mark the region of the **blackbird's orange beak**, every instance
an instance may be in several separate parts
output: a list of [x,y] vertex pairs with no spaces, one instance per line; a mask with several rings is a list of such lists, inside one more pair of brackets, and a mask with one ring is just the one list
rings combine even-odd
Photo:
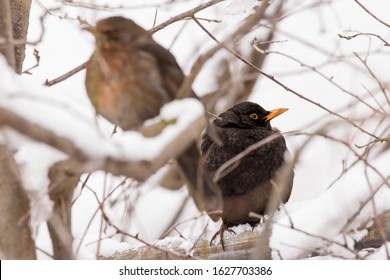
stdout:
[[264,119],[265,121],[269,121],[283,113],[287,111],[289,109],[287,108],[279,108],[277,109],[271,110],[269,114],[264,117]]

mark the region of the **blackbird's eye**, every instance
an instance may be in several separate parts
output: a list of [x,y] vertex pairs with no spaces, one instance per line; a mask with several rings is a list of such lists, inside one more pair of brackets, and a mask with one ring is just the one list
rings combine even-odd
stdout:
[[254,119],[252,120],[257,120],[258,119],[258,115],[256,113],[252,113],[251,115],[250,113],[250,118]]

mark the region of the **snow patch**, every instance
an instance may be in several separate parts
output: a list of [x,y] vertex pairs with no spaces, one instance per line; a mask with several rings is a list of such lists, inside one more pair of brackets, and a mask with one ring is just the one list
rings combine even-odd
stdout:
[[33,229],[42,222],[48,220],[52,214],[53,203],[50,199],[48,193],[49,182],[48,174],[49,168],[58,162],[65,159],[66,155],[41,143],[29,142],[20,147],[15,154],[15,159],[20,168],[22,182],[24,187],[26,190],[30,200],[30,206],[31,224]]
[[241,19],[243,19],[252,14],[255,12],[255,7],[259,6],[261,3],[261,1],[255,0],[231,0],[233,1],[228,1],[228,2],[223,12],[227,15],[225,16],[233,17]]

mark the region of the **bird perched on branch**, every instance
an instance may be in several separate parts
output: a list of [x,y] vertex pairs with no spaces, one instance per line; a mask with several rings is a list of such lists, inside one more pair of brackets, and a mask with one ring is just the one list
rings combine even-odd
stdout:
[[[267,111],[256,103],[248,102],[243,102],[234,106],[218,116],[213,122],[215,132],[220,139],[220,143],[216,143],[206,132],[203,136],[201,150],[202,154],[205,158],[205,168],[214,179],[222,191],[223,199],[223,210],[221,215],[209,215],[215,221],[222,217],[222,225],[219,231],[212,237],[210,244],[220,234],[222,248],[224,249],[223,235],[224,231],[232,231],[229,227],[247,223],[253,226],[260,222],[259,216],[276,209],[282,201],[284,203],[290,198],[293,182],[293,172],[292,167],[286,172],[281,172],[285,162],[286,144],[284,137],[276,130],[271,127],[270,120],[288,110],[284,108]],[[284,176],[283,180],[277,180],[278,173]],[[259,214],[253,217],[250,212]],[[276,200],[273,204],[272,199]]]
[[[95,27],[85,28],[95,36],[96,46],[95,50],[87,64],[87,71],[85,83],[88,95],[97,112],[110,121],[124,130],[138,129],[145,121],[158,115],[163,105],[177,98],[179,89],[184,79],[184,74],[171,53],[153,40],[151,34],[131,20],[121,17],[110,17],[97,22]],[[199,210],[209,210],[221,208],[221,198],[219,190],[213,184],[207,175],[203,176],[203,170],[200,166],[200,152],[194,140],[183,154],[177,158],[178,165],[187,179],[187,184]],[[197,97],[193,91],[189,90],[188,96],[180,96],[180,98],[187,97]]]

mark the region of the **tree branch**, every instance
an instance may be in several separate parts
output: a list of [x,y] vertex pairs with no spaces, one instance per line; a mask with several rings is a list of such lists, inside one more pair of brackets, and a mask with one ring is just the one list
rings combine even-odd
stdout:
[[82,149],[78,147],[68,138],[59,136],[53,132],[29,121],[20,116],[15,113],[0,107],[0,126],[7,126],[14,129],[20,133],[37,141],[48,145],[69,155],[72,160],[72,164],[69,164],[69,171],[76,173],[92,172],[98,170],[103,170],[115,175],[121,175],[133,178],[137,180],[142,181],[146,179],[169,161],[169,160],[178,156],[200,135],[206,124],[205,116],[200,116],[185,128],[169,143],[166,146],[158,156],[152,160],[143,160],[139,161],[133,160],[124,160],[120,158],[107,157],[103,158],[97,158],[87,154]]
[[156,26],[148,31],[152,34],[158,31],[175,22],[185,19],[190,19],[198,12],[212,6],[221,2],[226,1],[224,0],[211,0],[196,7],[179,14],[160,24]]
[[388,24],[379,18],[369,10],[361,3],[357,0],[353,0],[364,10],[372,17],[379,22],[387,27],[389,27],[390,29],[390,24]]

